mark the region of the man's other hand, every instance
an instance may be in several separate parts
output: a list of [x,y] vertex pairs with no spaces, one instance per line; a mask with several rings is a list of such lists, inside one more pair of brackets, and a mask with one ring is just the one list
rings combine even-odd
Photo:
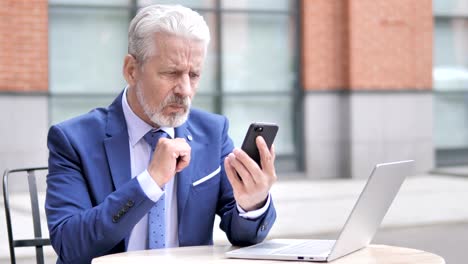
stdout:
[[169,139],[167,138],[161,138],[158,143],[148,168],[148,171],[151,176],[161,188],[172,178],[173,178],[176,173],[181,171],[189,165],[191,156],[191,149],[189,144],[182,138]]

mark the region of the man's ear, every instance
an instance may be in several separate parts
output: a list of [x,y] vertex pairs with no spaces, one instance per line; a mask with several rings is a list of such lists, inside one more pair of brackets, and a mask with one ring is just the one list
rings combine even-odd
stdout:
[[124,59],[123,70],[123,74],[129,86],[135,86],[137,78],[138,63],[136,59],[133,55],[129,54],[127,54]]

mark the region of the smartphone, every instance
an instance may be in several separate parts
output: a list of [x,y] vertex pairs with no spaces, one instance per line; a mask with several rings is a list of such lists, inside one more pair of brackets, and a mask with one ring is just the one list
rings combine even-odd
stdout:
[[260,155],[256,143],[257,136],[261,136],[264,138],[269,150],[276,136],[277,132],[279,128],[277,124],[271,123],[261,123],[258,122],[250,124],[242,145],[241,149],[247,153],[261,168]]

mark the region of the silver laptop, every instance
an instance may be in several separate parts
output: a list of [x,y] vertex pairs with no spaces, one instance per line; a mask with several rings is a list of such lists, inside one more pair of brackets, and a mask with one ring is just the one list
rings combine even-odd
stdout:
[[363,190],[353,208],[337,240],[316,240],[294,239],[274,239],[248,247],[242,248],[227,252],[226,256],[232,258],[255,259],[267,259],[288,260],[309,261],[328,262],[363,248],[369,245],[402,184],[405,178],[411,171],[413,164],[413,160],[377,164],[372,171]]

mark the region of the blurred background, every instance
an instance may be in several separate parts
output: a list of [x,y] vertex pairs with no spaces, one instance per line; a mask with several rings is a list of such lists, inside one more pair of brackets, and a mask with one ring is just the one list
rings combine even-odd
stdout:
[[[421,249],[442,255],[448,263],[465,263],[468,256],[464,251],[468,241],[468,208],[464,205],[468,199],[468,0],[200,0],[161,1],[141,0],[0,0],[0,169],[47,165],[46,137],[49,126],[96,108],[108,106],[126,85],[121,73],[123,60],[127,50],[127,31],[131,19],[141,7],[154,3],[186,5],[203,15],[211,30],[211,40],[199,90],[193,103],[197,107],[225,115],[230,119],[230,133],[236,145],[240,145],[249,123],[256,121],[275,122],[281,127],[276,141],[278,181],[273,190],[278,206],[278,220],[269,237],[333,237],[339,231],[373,166],[377,163],[406,159],[416,159],[416,164],[385,220],[374,242]],[[20,198],[13,209],[20,223],[30,223],[22,194],[26,189],[22,183],[10,182]],[[0,217],[0,261],[9,259],[3,208]],[[32,252],[22,251],[21,255],[25,263],[30,263]],[[215,232],[215,241],[225,243],[223,235]],[[21,227],[17,234],[22,235],[28,231]],[[53,252],[49,251],[48,256],[53,260]]]

